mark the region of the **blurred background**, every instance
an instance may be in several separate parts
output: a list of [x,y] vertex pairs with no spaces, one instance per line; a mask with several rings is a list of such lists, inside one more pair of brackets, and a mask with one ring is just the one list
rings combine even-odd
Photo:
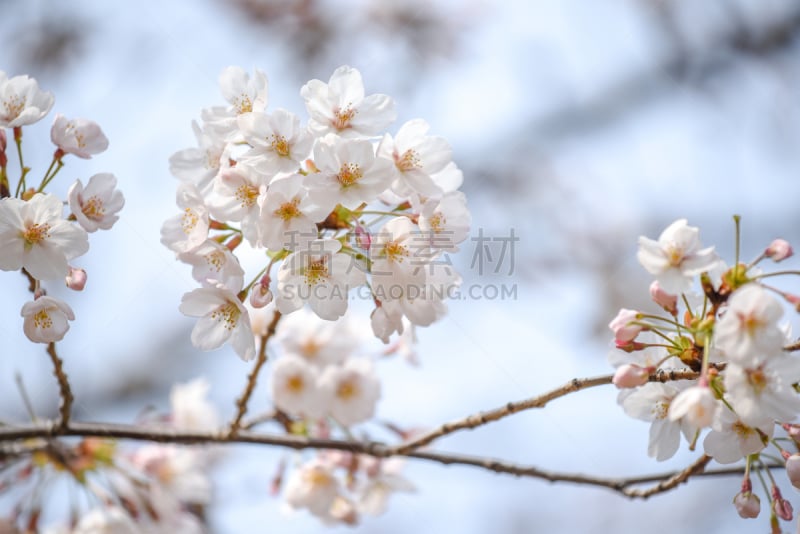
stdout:
[[[228,64],[264,70],[269,78],[269,110],[282,107],[307,117],[298,90],[311,77],[326,80],[337,66],[348,63],[362,71],[367,93],[387,93],[396,99],[399,116],[393,131],[410,118],[423,117],[452,144],[473,216],[473,236],[520,237],[502,267],[477,269],[475,241],[467,241],[453,258],[468,285],[513,287],[517,298],[467,298],[452,303],[444,321],[418,331],[417,367],[395,357],[379,363],[384,389],[377,416],[405,427],[426,427],[543,392],[576,377],[610,373],[608,323],[620,307],[654,310],[646,293],[650,279],[634,258],[638,235],[656,236],[673,220],[684,217],[701,229],[701,238],[732,263],[734,240],[732,214],[743,215],[743,258],[755,257],[778,235],[800,246],[800,4],[795,0],[508,0],[500,3],[487,0],[203,0],[119,2],[0,0],[0,71],[33,76],[57,97],[53,113],[25,133],[26,163],[42,174],[50,162],[49,128],[55,113],[97,120],[111,142],[109,150],[87,162],[69,158],[54,190],[63,194],[74,179],[113,171],[127,200],[116,228],[91,235],[91,250],[79,263],[90,273],[86,292],[76,294],[51,283],[49,293],[67,299],[78,317],[60,349],[77,398],[77,419],[129,421],[148,406],[166,411],[171,383],[210,376],[212,398],[226,418],[250,368],[228,348],[204,354],[192,349],[188,335],[195,321],[177,312],[182,294],[196,287],[189,270],[159,243],[161,223],[176,212],[168,156],[195,143],[190,124],[202,108],[223,103],[216,78]],[[741,479],[696,480],[668,494],[633,503],[606,490],[497,475],[470,468],[409,461],[405,473],[419,491],[394,497],[385,516],[365,519],[355,530],[368,533],[435,532],[481,533],[578,532],[765,532],[768,528],[766,510],[758,520],[740,520],[731,504]],[[667,471],[688,465],[697,455],[683,449],[671,460],[660,464],[646,457],[648,424],[629,419],[615,403],[616,389],[610,387],[577,393],[546,408],[438,441],[436,449],[495,457],[549,469],[608,476],[624,476]],[[236,446],[215,471],[215,503],[208,513],[213,533],[316,532],[325,528],[307,513],[285,514],[280,499],[269,496],[270,481],[285,451]],[[19,372],[40,416],[54,416],[58,394],[46,354],[23,337],[19,309],[29,294],[19,273],[0,273],[0,403],[3,419],[27,419],[13,376]],[[268,390],[262,383],[250,407],[255,412],[268,408]],[[355,307],[353,318],[368,327],[368,309]],[[364,350],[376,354],[383,348],[374,342]]]

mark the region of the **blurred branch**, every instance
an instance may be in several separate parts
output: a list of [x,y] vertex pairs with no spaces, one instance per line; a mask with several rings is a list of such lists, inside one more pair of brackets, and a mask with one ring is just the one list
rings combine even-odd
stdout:
[[[65,428],[51,421],[48,425],[29,425],[14,427],[0,427],[0,442],[27,440],[26,446],[30,446],[29,451],[41,449],[42,443],[30,440],[72,436],[138,440],[174,444],[232,444],[237,443],[267,445],[290,448],[295,450],[314,449],[336,450],[382,458],[401,456],[448,465],[467,465],[498,473],[546,480],[552,482],[567,482],[610,489],[627,497],[644,499],[670,490],[692,477],[706,477],[739,475],[744,473],[744,467],[704,471],[711,458],[704,455],[681,471],[626,478],[606,478],[570,473],[543,470],[536,467],[513,464],[493,459],[452,453],[421,451],[412,451],[396,455],[389,446],[378,442],[358,442],[250,432],[243,429],[232,436],[227,433],[191,432],[178,431],[165,428],[148,428],[129,425],[77,422],[70,422]],[[0,451],[9,455],[19,455],[24,452],[20,446],[11,447],[3,446]],[[658,483],[650,488],[638,489],[633,486],[653,482]],[[767,468],[784,468],[778,464],[769,464]]]
[[59,411],[60,415],[59,426],[65,428],[68,426],[70,418],[72,404],[74,399],[68,379],[63,367],[63,362],[57,354],[55,343],[52,342],[47,345],[47,352],[51,359],[54,368],[53,372],[57,380],[59,387],[60,402]]
[[[556,399],[581,390],[612,383],[613,375],[605,375],[597,377],[580,379],[576,378],[565,384],[542,395],[515,402],[510,402],[503,406],[489,411],[476,413],[465,418],[448,422],[429,432],[391,449],[394,454],[403,454],[426,445],[438,438],[464,429],[472,429],[528,409],[545,407],[549,402]],[[649,382],[663,382],[696,378],[700,374],[691,370],[675,370],[667,371],[659,369],[650,375]]]

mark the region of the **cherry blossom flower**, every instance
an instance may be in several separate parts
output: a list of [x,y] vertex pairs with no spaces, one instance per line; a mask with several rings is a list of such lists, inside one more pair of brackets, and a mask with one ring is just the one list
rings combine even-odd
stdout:
[[194,185],[202,192],[206,189],[220,170],[227,144],[224,138],[211,131],[202,129],[194,120],[192,125],[197,141],[198,147],[184,149],[177,152],[170,157],[170,171],[176,178]]
[[35,278],[41,280],[51,280],[63,278],[69,271],[68,261],[87,252],[89,247],[87,235],[85,231],[62,218],[63,207],[60,199],[54,195],[38,193],[28,201],[10,197],[0,200],[0,248],[3,252],[0,256],[0,269],[8,271],[24,268]]
[[430,199],[423,204],[419,219],[419,229],[428,234],[430,247],[434,249],[451,252],[456,252],[458,249],[457,245],[467,238],[471,222],[471,216],[466,204],[466,196],[460,191],[446,193],[440,200]]
[[237,128],[237,117],[242,114],[254,112],[263,112],[268,104],[268,81],[266,75],[256,68],[253,78],[242,67],[230,66],[223,70],[219,79],[220,89],[229,106],[217,106],[203,110],[201,114],[202,118],[210,129],[218,135],[225,137],[235,135]]
[[790,421],[795,419],[800,410],[800,397],[792,385],[800,380],[800,359],[786,355],[775,355],[756,365],[749,368],[730,361],[725,371],[724,385],[730,397],[731,403],[743,422],[751,426],[759,425],[764,419],[773,419],[781,421]]
[[350,289],[364,284],[366,278],[364,273],[349,255],[339,252],[342,246],[339,241],[332,239],[311,241],[307,250],[300,250],[289,255],[282,264],[278,272],[278,293],[276,299],[276,306],[281,313],[288,314],[302,307],[303,302],[308,302],[312,310],[323,319],[334,320],[345,314],[347,307],[347,294]]
[[201,350],[207,351],[219,348],[224,342],[229,341],[237,354],[245,361],[253,359],[255,355],[255,344],[247,310],[232,290],[219,284],[217,287],[205,287],[196,289],[184,295],[179,310],[187,316],[200,317],[191,334],[191,339],[194,346]]
[[320,136],[330,132],[346,137],[372,136],[377,134],[395,120],[396,114],[393,101],[388,95],[374,94],[365,97],[363,81],[359,71],[349,66],[341,66],[335,70],[327,84],[317,79],[311,80],[301,88],[301,95],[305,101],[310,118],[308,125],[313,134]]
[[758,284],[750,283],[734,292],[729,299],[727,309],[714,329],[714,340],[717,347],[724,351],[725,355],[733,361],[746,365],[759,363],[772,355],[781,353],[785,337],[778,324],[784,312],[779,302]]
[[648,456],[653,457],[660,462],[672,457],[679,447],[681,431],[689,439],[694,433],[696,429],[684,419],[676,420],[671,420],[668,416],[670,405],[681,390],[674,384],[648,383],[622,398],[623,409],[629,416],[646,421],[651,422],[648,449]]
[[754,425],[746,425],[731,409],[721,408],[712,423],[712,430],[705,438],[703,442],[704,452],[715,459],[718,463],[725,464],[733,463],[749,455],[761,451],[765,446],[759,431],[768,439],[772,438],[775,424],[770,418],[763,418]]
[[690,424],[696,428],[704,428],[710,426],[714,418],[716,412],[720,407],[713,393],[707,384],[698,384],[698,385],[685,389],[678,394],[670,404],[668,416],[671,421],[677,421],[683,418]]
[[53,93],[40,91],[36,80],[25,75],[15,76],[9,79],[4,71],[0,71],[0,128],[14,128],[32,124],[43,118],[52,108],[54,101]]
[[318,419],[324,416],[326,411],[325,398],[317,389],[318,373],[317,368],[298,356],[292,355],[286,355],[276,361],[271,378],[271,385],[273,402],[277,408],[291,415],[307,417],[314,419]]
[[371,321],[371,325],[374,335],[385,344],[389,344],[389,339],[392,334],[396,332],[402,334],[404,330],[402,310],[398,301],[390,300],[385,301],[376,301],[377,306],[372,312],[370,317]]
[[330,512],[335,500],[340,496],[341,491],[339,482],[334,476],[330,467],[318,460],[314,460],[293,471],[287,481],[284,495],[288,504],[294,508],[306,508],[315,516],[323,518],[330,518]]
[[283,318],[278,328],[277,337],[285,353],[299,356],[311,364],[319,368],[334,364],[342,364],[350,355],[355,352],[361,340],[359,333],[345,317],[336,322],[327,321],[320,318],[312,312],[304,308]]
[[92,233],[99,229],[109,230],[119,218],[117,214],[124,205],[124,198],[121,192],[116,189],[117,179],[112,173],[100,173],[91,176],[85,190],[81,181],[77,180],[70,188],[68,194],[69,206],[79,224],[88,232]]
[[406,478],[400,474],[405,462],[399,458],[379,459],[371,457],[365,457],[360,461],[364,465],[368,475],[368,479],[365,485],[359,489],[360,496],[358,504],[358,509],[361,513],[375,516],[383,514],[386,510],[389,498],[392,494],[398,492],[409,493],[416,492],[416,487]]
[[303,177],[299,175],[291,175],[287,177],[273,181],[269,186],[265,196],[261,199],[261,244],[271,250],[277,251],[283,249],[294,250],[307,250],[310,242],[318,238],[316,222],[324,220],[330,210],[326,208],[322,208],[311,202],[308,191],[303,185]]
[[760,510],[760,498],[750,490],[747,491],[742,491],[735,496],[733,502],[739,516],[744,519],[758,517]]
[[317,143],[314,149],[314,163],[320,172],[307,175],[304,182],[310,192],[311,200],[317,205],[329,211],[338,203],[350,209],[354,209],[363,202],[370,202],[390,186],[392,176],[390,171],[391,163],[384,159],[375,157],[372,144],[363,140],[349,140],[328,136]]
[[380,396],[380,382],[373,372],[371,361],[360,358],[351,358],[341,366],[330,366],[326,367],[319,379],[319,388],[329,400],[329,407],[330,413],[341,425],[348,426],[362,422],[370,418],[374,413],[376,403]]
[[452,160],[452,151],[445,138],[426,135],[430,127],[427,122],[421,119],[417,119],[406,122],[401,128],[394,139],[389,133],[385,134],[377,149],[377,156],[384,158],[392,162],[395,178],[392,184],[392,190],[402,196],[408,196],[412,191],[428,197],[442,195],[442,190],[433,180],[432,175],[443,170]]
[[23,327],[24,334],[32,341],[39,343],[47,343],[60,341],[69,329],[69,322],[75,319],[74,313],[68,304],[58,299],[47,296],[40,297],[23,305],[20,315],[24,318]]
[[204,200],[196,186],[188,183],[183,183],[178,186],[177,195],[177,206],[182,209],[182,213],[165,221],[161,230],[161,243],[177,253],[189,252],[198,247],[205,242],[208,236],[209,224],[209,213]]
[[71,289],[77,291],[82,291],[84,288],[87,281],[87,272],[83,269],[70,266],[69,271],[65,279],[66,286]]
[[58,113],[51,128],[51,140],[62,152],[75,155],[80,158],[87,159],[106,150],[108,146],[108,140],[97,123],[86,119],[76,119],[70,120]]
[[260,212],[259,199],[263,196],[266,186],[264,177],[253,169],[245,165],[239,165],[220,171],[213,181],[213,194],[209,196],[207,204],[210,212],[216,220],[240,222],[244,238],[251,244],[255,245],[259,239],[260,227]]
[[657,241],[641,236],[639,242],[638,260],[647,271],[656,276],[663,290],[672,294],[678,294],[689,290],[694,276],[710,270],[717,264],[718,259],[714,251],[714,247],[702,248],[699,239],[699,230],[695,227],[688,226],[686,219],[679,219],[664,230]]
[[372,261],[371,271],[373,278],[373,291],[382,300],[393,299],[398,290],[403,294],[413,291],[412,286],[419,289],[425,282],[425,276],[428,269],[426,264],[431,255],[427,246],[427,240],[419,233],[419,228],[406,217],[396,217],[388,222],[379,230],[371,247]]
[[138,448],[133,454],[131,459],[133,466],[150,476],[171,495],[183,503],[198,505],[207,505],[211,500],[211,482],[203,467],[204,456],[198,455],[198,451],[171,444],[149,444]]
[[221,284],[233,290],[238,290],[243,286],[244,272],[237,259],[228,248],[213,240],[208,239],[198,247],[189,252],[179,254],[178,259],[193,266],[192,275],[195,280],[206,286],[214,286]]
[[243,155],[243,160],[265,175],[275,175],[279,173],[296,173],[302,163],[310,154],[314,139],[305,128],[301,128],[299,117],[283,109],[277,109],[272,114],[254,113],[241,114],[238,118],[238,125],[245,140],[253,147]]
[[172,386],[170,393],[170,420],[171,426],[179,430],[194,431],[214,431],[220,428],[220,418],[216,408],[208,399],[210,385],[207,379],[200,377],[185,383],[179,383]]

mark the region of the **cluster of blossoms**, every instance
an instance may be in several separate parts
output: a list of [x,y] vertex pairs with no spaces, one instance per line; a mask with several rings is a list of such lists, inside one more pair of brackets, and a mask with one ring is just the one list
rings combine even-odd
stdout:
[[[321,438],[332,438],[331,424],[347,427],[368,421],[373,415],[380,392],[380,383],[367,356],[357,356],[361,339],[346,316],[339,324],[321,320],[308,310],[303,310],[286,318],[277,331],[281,355],[275,360],[271,377],[272,400],[279,418],[290,433]],[[391,493],[414,491],[414,486],[399,474],[404,463],[400,459],[380,460],[372,457],[337,451],[320,451],[312,459],[298,457],[295,467],[285,481],[284,496],[287,504],[294,509],[306,509],[327,524],[356,524],[361,514],[378,515],[384,511]],[[274,490],[278,491],[284,476],[281,468],[281,475],[276,481]],[[404,435],[399,429],[392,427],[394,431]]]
[[[228,67],[221,75],[220,86],[227,105],[202,110],[202,126],[194,123],[198,146],[180,151],[171,158],[171,172],[181,181],[176,197],[181,213],[164,223],[161,241],[177,254],[178,259],[193,266],[193,277],[203,286],[186,294],[179,309],[185,314],[200,318],[191,335],[194,346],[208,351],[229,341],[239,356],[247,361],[256,355],[247,301],[253,309],[264,307],[274,299],[277,310],[286,315],[307,306],[320,318],[333,321],[346,314],[350,289],[359,288],[375,303],[371,321],[374,334],[388,344],[391,334],[404,332],[405,324],[428,326],[447,312],[444,300],[461,279],[446,257],[466,238],[470,222],[465,197],[458,189],[463,179],[445,139],[428,135],[429,125],[419,118],[403,124],[394,136],[384,131],[396,117],[393,99],[380,93],[366,96],[360,72],[346,65],[335,70],[328,83],[313,79],[300,89],[310,118],[304,126],[293,113],[280,108],[268,113],[268,79],[257,69],[252,77],[240,68]],[[238,258],[233,254],[244,241],[264,257],[258,273],[247,283]]]
[[[741,491],[733,501],[741,517],[757,517],[761,500],[752,490],[751,469],[757,471],[769,501],[773,531],[781,532],[777,519],[792,520],[792,506],[783,496],[764,458],[772,458],[766,448],[773,447],[785,462],[787,476],[793,485],[800,489],[800,426],[792,424],[800,412],[800,359],[791,353],[800,348],[792,339],[789,324],[781,322],[787,306],[800,311],[800,297],[768,284],[770,278],[797,271],[764,272],[758,265],[767,258],[779,263],[793,255],[791,245],[778,238],[750,263],[740,263],[738,256],[731,268],[710,248],[702,248],[698,230],[681,218],[664,230],[657,241],[641,236],[638,254],[639,263],[656,278],[649,289],[652,299],[667,315],[660,315],[623,308],[609,325],[615,334],[615,347],[608,359],[617,369],[613,381],[621,390],[618,401],[629,416],[651,422],[648,454],[660,461],[672,457],[679,448],[682,433],[693,451],[701,436],[704,453],[723,465],[746,459],[746,469]],[[688,379],[671,381],[670,376]]]
[[[99,438],[85,438],[74,444],[50,440],[27,444],[26,451],[34,454],[16,455],[13,449],[0,451],[0,493],[10,492],[17,502],[13,505],[9,516],[0,519],[0,532],[12,534],[18,532],[44,532],[50,534],[91,534],[111,532],[123,534],[158,533],[200,534],[206,531],[200,516],[212,499],[212,487],[207,472],[217,455],[216,450],[169,444],[149,444],[126,450],[113,441]],[[210,385],[203,379],[196,379],[188,383],[174,385],[170,396],[171,410],[166,416],[150,414],[139,422],[142,426],[192,432],[219,431],[219,416],[206,397]],[[55,491],[64,492],[65,484],[77,487],[87,498],[71,499],[68,522],[64,524],[40,526],[49,495]],[[79,504],[85,501],[91,503],[88,508]]]
[[[0,251],[0,270],[11,271],[22,270],[30,280],[34,299],[21,307],[24,334],[33,342],[50,343],[61,340],[69,328],[69,321],[74,320],[74,313],[66,302],[46,295],[41,281],[64,280],[71,289],[82,290],[86,282],[86,272],[69,263],[89,250],[88,233],[110,229],[116,221],[125,201],[116,187],[116,178],[111,173],[100,173],[90,177],[85,187],[79,178],[69,189],[66,201],[45,191],[63,166],[65,157],[71,155],[85,159],[104,151],[109,143],[97,123],[83,119],[71,120],[56,114],[51,130],[51,139],[56,148],[50,166],[37,183],[30,182],[30,169],[23,161],[22,143],[24,127],[36,123],[48,114],[54,103],[53,94],[39,90],[37,81],[27,76],[8,77],[0,70]],[[19,161],[19,177],[12,195],[8,155],[8,129],[11,129]],[[65,216],[64,204],[68,205],[70,213]]]

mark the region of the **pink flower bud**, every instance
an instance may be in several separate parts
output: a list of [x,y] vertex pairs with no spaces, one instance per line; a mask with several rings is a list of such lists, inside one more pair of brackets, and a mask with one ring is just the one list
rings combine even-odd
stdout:
[[7,157],[5,152],[7,144],[7,138],[6,134],[5,129],[0,129],[0,167],[5,168],[7,165]]
[[800,425],[795,424],[791,424],[783,423],[782,427],[792,439],[796,442],[800,444]]
[[760,500],[758,496],[750,492],[741,492],[734,497],[733,503],[735,506],[740,517],[745,518],[756,518],[760,512]]
[[783,498],[778,487],[773,485],[772,488],[772,493],[773,501],[772,506],[773,510],[777,516],[786,521],[790,521],[793,516],[793,509],[790,502]]
[[675,316],[677,315],[677,296],[668,293],[662,289],[658,281],[656,280],[651,284],[649,289],[652,300],[666,311]]
[[358,247],[364,250],[369,250],[371,246],[371,237],[368,231],[359,225],[355,229],[355,235],[356,243]]
[[87,274],[85,270],[80,268],[76,268],[69,266],[69,272],[65,279],[66,285],[69,288],[76,291],[81,291],[84,289],[87,279]]
[[630,310],[622,308],[618,313],[616,317],[609,323],[609,327],[614,333],[617,344],[634,340],[644,327],[639,324],[630,324],[638,319],[638,312],[635,310]]
[[273,300],[273,295],[269,288],[270,280],[271,282],[269,275],[264,275],[260,281],[252,289],[250,293],[250,304],[256,309],[265,307],[267,305]]
[[790,481],[794,487],[800,489],[800,454],[796,453],[789,456],[786,460],[786,469],[787,475]]
[[763,254],[774,261],[779,262],[793,255],[793,250],[790,244],[786,241],[782,239],[775,239],[767,248]]
[[626,364],[619,367],[615,373],[612,382],[618,388],[633,388],[647,383],[649,378],[650,370],[633,364]]
[[621,342],[623,341],[616,341],[615,345],[617,349],[630,353],[641,350],[645,349],[648,345],[647,344],[633,341]]

